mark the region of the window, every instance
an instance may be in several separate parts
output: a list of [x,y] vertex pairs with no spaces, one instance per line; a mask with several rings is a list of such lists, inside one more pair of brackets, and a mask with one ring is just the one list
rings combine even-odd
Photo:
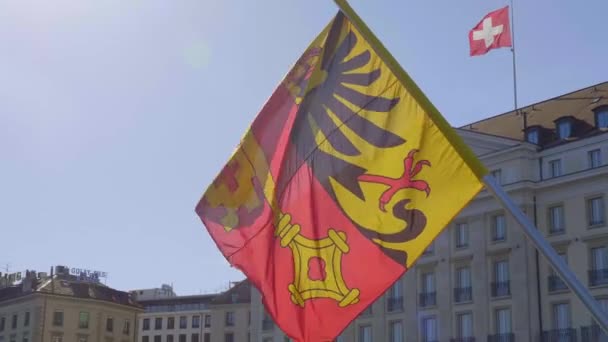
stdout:
[[463,266],[456,269],[456,275],[457,287],[454,292],[455,292],[455,302],[466,302],[472,300],[472,295],[471,272],[469,266]]
[[123,334],[126,335],[130,335],[130,320],[126,320],[124,321],[123,330]]
[[557,134],[559,139],[565,139],[569,138],[572,134],[572,125],[570,120],[566,119],[567,120],[561,120],[557,122]]
[[389,297],[392,298],[398,298],[402,297],[402,282],[400,277],[391,287],[389,290]]
[[422,292],[419,299],[421,307],[427,307],[436,305],[435,277],[434,272],[430,272],[426,273],[423,273],[421,278],[422,284],[421,283]]
[[506,308],[496,309],[495,316],[495,327],[496,333],[502,335],[511,333],[511,314],[510,309]]
[[207,327],[211,327],[211,315],[205,315],[205,318],[204,327],[209,328]]
[[549,166],[550,176],[551,178],[561,176],[562,174],[562,166],[561,159],[555,159],[557,160],[553,160],[549,161]]
[[507,260],[502,260],[494,262],[494,284],[492,284],[492,295],[495,297],[499,297],[506,296],[510,295],[510,289],[509,268],[509,264]]
[[499,215],[495,215],[492,217],[493,223],[493,241],[504,241],[506,238],[506,223],[505,216],[501,214]]
[[426,293],[435,292],[435,277],[433,272],[427,272],[429,273],[424,273],[422,276],[422,283],[423,291]]
[[186,334],[180,334],[178,337],[179,342],[187,342],[187,338]]
[[540,143],[539,142],[539,132],[538,128],[534,128],[536,129],[531,129],[527,132],[526,136],[526,140],[531,143],[536,144]]
[[597,270],[604,269],[608,269],[608,249],[606,246],[598,247],[591,249],[592,259],[592,265],[593,269]]
[[18,321],[18,316],[19,315],[15,314],[12,316],[12,320],[11,327],[13,330],[16,329],[17,329]]
[[230,312],[230,311],[225,313],[225,325],[228,326],[234,326],[235,321],[234,316],[234,312]]
[[433,316],[429,317],[427,317],[423,319],[422,324],[422,333],[423,341],[426,342],[433,342],[438,341],[437,334],[437,325],[436,318]]
[[224,342],[234,342],[234,334],[232,333],[225,333],[225,335]]
[[205,333],[204,336],[203,340],[205,340],[202,342],[211,342],[210,335],[210,333]]
[[[567,290],[568,288],[561,278],[554,269],[550,266],[549,277],[548,281],[549,283],[549,291],[552,292],[556,291]],[[563,252],[558,252],[559,257],[567,264],[567,254]]]
[[28,327],[30,323],[30,312],[25,312],[24,319],[24,327]]
[[463,248],[468,246],[469,235],[468,234],[468,228],[467,224],[463,223],[460,223],[456,224],[455,238],[456,244],[456,248]]
[[6,317],[0,317],[0,332],[3,332],[5,329],[6,321]]
[[589,280],[590,286],[592,286],[608,284],[608,247],[604,246],[600,246],[591,249],[591,269],[589,273]]
[[63,312],[61,311],[55,311],[53,315],[53,326],[55,326],[59,327],[63,326]]
[[466,313],[461,313],[457,314],[457,336],[461,338],[469,338],[473,337],[473,322],[472,313],[468,312]]
[[167,329],[169,330],[173,330],[175,326],[175,318],[173,317],[168,317],[167,320]]
[[78,327],[81,329],[88,329],[89,327],[89,312],[80,312],[79,315],[79,320]]
[[113,319],[112,317],[108,317],[106,320],[106,331],[109,332],[113,332]]
[[149,342],[149,337],[147,336],[142,336],[142,342]]
[[53,335],[51,338],[51,342],[63,342],[63,335],[60,335],[56,334],[58,335]]
[[192,328],[200,328],[200,317],[199,315],[196,315],[192,316]]
[[501,169],[497,169],[492,171],[491,170],[491,174],[494,179],[498,182],[496,183],[502,184],[502,174]]
[[159,317],[155,318],[155,325],[154,329],[156,330],[160,330],[162,329],[162,325],[163,319],[162,317]]
[[22,342],[29,342],[29,332],[23,332],[22,338]]
[[431,255],[434,253],[434,241],[430,243],[424,251],[422,256]]
[[608,312],[608,298],[596,298],[596,299],[600,305],[601,309],[605,312]]
[[187,327],[187,317],[185,316],[180,316],[180,324],[179,328],[182,329],[186,329]]
[[559,303],[553,305],[553,325],[554,329],[562,330],[563,329],[567,329],[571,327],[570,310],[568,303]]
[[361,342],[372,342],[372,327],[369,325],[361,325],[363,326],[359,326],[359,337],[358,341]]
[[162,336],[160,335],[155,335],[154,338],[154,342],[162,342]]
[[11,334],[9,337],[9,342],[16,342],[16,334]]
[[166,338],[166,342],[174,342],[174,336],[172,335],[167,335]]
[[403,283],[400,277],[391,287],[387,298],[387,311],[390,312],[400,311],[403,310],[403,293],[402,289]]
[[601,166],[602,163],[601,158],[601,153],[600,149],[596,149],[588,152],[588,162],[589,168],[595,168]]
[[199,342],[199,334],[197,333],[193,333],[191,336],[191,342]]
[[76,341],[81,342],[88,342],[88,336],[82,335],[80,336],[78,336],[78,340]]
[[144,332],[145,331],[150,330],[150,319],[148,318],[144,318],[143,320],[143,324],[142,324]]
[[564,218],[564,213],[563,206],[559,205],[560,206],[554,206],[549,208],[548,213],[549,211],[549,233],[554,234],[563,233],[565,229]]
[[590,198],[587,205],[588,209],[589,226],[596,226],[603,225],[605,221],[604,220],[604,201],[602,196],[598,197]]
[[464,267],[459,267],[457,270],[457,278],[458,286],[461,288],[467,288],[471,287],[471,274],[470,267],[468,266],[462,266]]
[[596,124],[597,128],[602,129],[607,129],[608,127],[608,107],[604,107],[598,110],[597,110],[595,114],[596,118]]
[[394,321],[389,323],[389,341],[392,342],[402,342],[403,340],[403,325],[402,321]]

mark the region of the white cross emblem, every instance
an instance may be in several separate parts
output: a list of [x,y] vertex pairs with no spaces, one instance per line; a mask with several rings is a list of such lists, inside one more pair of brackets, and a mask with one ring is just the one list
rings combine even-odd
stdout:
[[492,24],[492,17],[488,18],[485,18],[482,23],[482,30],[473,31],[473,40],[484,40],[486,48],[490,47],[494,41],[494,37],[502,33],[503,31],[503,24],[493,27]]

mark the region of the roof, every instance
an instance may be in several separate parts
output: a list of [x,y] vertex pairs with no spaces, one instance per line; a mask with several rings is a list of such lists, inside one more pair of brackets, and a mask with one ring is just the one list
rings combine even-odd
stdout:
[[42,279],[32,279],[31,283],[24,280],[22,284],[0,289],[0,302],[27,296],[37,293],[49,295],[55,295],[85,299],[97,300],[117,304],[141,308],[132,298],[129,293],[110,288],[103,284],[78,281],[74,276],[62,277],[56,276],[52,278]]
[[235,304],[246,303],[251,303],[251,286],[250,281],[246,279],[239,282],[232,287],[226,291],[215,296],[212,302],[213,305]]
[[205,295],[179,296],[166,298],[145,300],[140,300],[137,302],[144,306],[159,305],[169,305],[192,304],[210,304],[216,295],[214,294],[207,294]]
[[554,130],[556,120],[562,117],[570,116],[589,125],[586,130],[578,136],[581,137],[598,133],[594,131],[595,119],[594,109],[608,105],[608,82],[604,82],[521,108],[517,111],[511,111],[462,126],[461,129],[485,133],[519,140],[523,140],[523,118],[521,113],[527,114],[527,127],[540,126],[550,130]]

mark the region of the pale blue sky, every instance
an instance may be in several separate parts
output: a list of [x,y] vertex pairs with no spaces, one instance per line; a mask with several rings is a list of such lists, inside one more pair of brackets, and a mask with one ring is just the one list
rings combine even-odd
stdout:
[[[0,0],[0,263],[11,263],[13,271],[31,268],[46,272],[55,263],[108,271],[108,284],[123,290],[158,286],[163,282],[173,282],[179,294],[191,294],[215,290],[243,276],[231,268],[216,249],[193,210],[199,197],[228,157],[243,132],[294,61],[337,11],[333,1],[239,0],[115,0],[93,1],[61,0]],[[351,0],[353,6],[453,125],[459,125],[512,109],[511,57],[508,49],[497,50],[483,57],[469,58],[467,33],[488,12],[508,4],[503,0]],[[515,24],[521,104],[527,104],[608,80],[606,29],[607,0],[516,0]]]

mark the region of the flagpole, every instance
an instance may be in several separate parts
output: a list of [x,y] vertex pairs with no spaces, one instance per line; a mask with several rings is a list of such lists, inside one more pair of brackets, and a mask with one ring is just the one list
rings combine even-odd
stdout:
[[585,305],[604,332],[608,333],[608,317],[599,304],[587,289],[570,269],[564,260],[557,253],[531,221],[501,187],[491,175],[487,175],[483,179],[485,185],[488,190],[502,205],[506,209],[510,212],[522,228],[527,237],[533,242],[536,247],[545,257],[553,268],[568,286]]
[[[449,124],[390,53],[383,45],[351,7],[346,0],[334,0],[341,11],[366,40],[403,85],[407,87],[411,94],[427,112],[435,124],[462,155],[474,173],[482,179],[487,189],[516,220],[520,225],[524,232],[568,286],[590,311],[593,317],[604,332],[608,333],[608,316],[602,309],[599,304],[591,295],[589,290],[585,287],[530,220],[507,194],[491,175],[488,175],[485,166],[481,163],[468,146]],[[514,57],[514,77],[515,75],[515,55]]]
[[[511,33],[512,45],[511,49],[512,55],[513,84],[514,100],[514,110],[519,113],[518,109],[517,86],[517,78],[516,63],[515,40],[514,14],[514,9],[513,4],[514,0],[510,0],[510,7],[511,11],[510,15],[511,25]],[[527,128],[527,115],[522,110],[523,124],[524,132]]]

